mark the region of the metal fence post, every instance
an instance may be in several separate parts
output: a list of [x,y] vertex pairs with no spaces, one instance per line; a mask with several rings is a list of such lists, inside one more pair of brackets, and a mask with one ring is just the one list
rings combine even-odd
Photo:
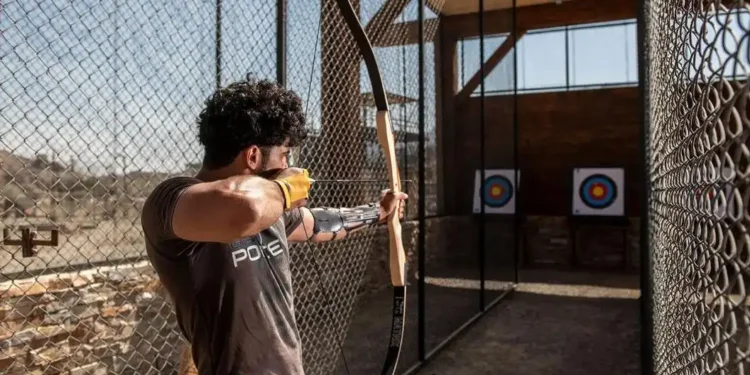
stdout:
[[276,60],[276,78],[279,85],[286,87],[287,85],[287,67],[286,63],[287,59],[287,0],[277,0],[276,11],[277,9],[276,30]]
[[425,167],[426,160],[425,149],[425,111],[424,78],[425,71],[424,66],[424,12],[425,0],[418,0],[418,21],[419,25],[418,30],[418,95],[419,107],[418,112],[419,139],[418,152],[419,164],[418,169],[419,189],[418,194],[419,198],[418,203],[418,265],[420,276],[418,282],[418,357],[419,361],[424,361],[426,352],[425,343],[426,330],[425,329],[425,297],[426,255],[425,251],[426,231],[426,204],[425,200],[426,194],[425,178],[426,174]]
[[653,331],[652,318],[653,310],[652,305],[651,262],[649,236],[649,199],[650,191],[648,137],[649,133],[649,111],[647,85],[648,79],[646,54],[648,51],[646,34],[647,30],[646,19],[646,7],[648,0],[641,0],[637,2],[638,10],[637,33],[638,45],[637,49],[638,57],[638,81],[640,100],[640,125],[641,173],[643,192],[640,196],[640,236],[639,240],[640,268],[640,284],[641,294],[640,298],[641,342],[641,374],[650,375],[654,373],[653,362]]

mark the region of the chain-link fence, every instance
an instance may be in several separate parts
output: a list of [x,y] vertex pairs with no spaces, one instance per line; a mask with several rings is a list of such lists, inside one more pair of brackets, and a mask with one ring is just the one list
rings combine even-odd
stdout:
[[[182,342],[169,301],[146,257],[139,218],[141,204],[155,186],[168,177],[196,173],[202,154],[196,135],[195,119],[213,88],[247,77],[277,79],[278,49],[285,50],[286,84],[301,96],[307,107],[310,135],[297,160],[319,180],[312,193],[312,205],[349,206],[375,200],[387,183],[386,167],[375,135],[373,95],[358,50],[334,0],[287,2],[284,46],[277,45],[277,3],[268,1],[208,0],[169,1],[135,0],[28,1],[0,1],[0,198],[4,245],[0,247],[0,374],[63,373],[124,374],[176,374]],[[332,374],[347,357],[351,373],[370,373],[383,362],[390,322],[390,301],[381,304],[383,310],[354,309],[360,299],[388,287],[386,237],[376,229],[307,251],[305,245],[292,249],[297,316],[303,340],[305,368],[308,374]],[[427,215],[436,213],[435,96],[432,40],[437,30],[440,1],[427,2],[425,26],[425,180],[418,181],[419,101],[417,2],[401,1],[362,1],[355,5],[373,43],[389,97],[403,184],[410,196],[407,219],[416,219],[418,199],[426,199]],[[353,320],[373,331],[369,336],[346,337]],[[405,244],[414,263],[414,226],[404,225]],[[427,197],[418,197],[418,183],[425,183]]]
[[748,175],[750,156],[748,149],[748,83],[750,20],[748,4],[743,1],[686,1],[650,0],[644,2],[646,111],[647,121],[646,143],[648,168],[649,250],[648,272],[650,289],[645,296],[653,311],[653,336],[646,339],[653,344],[654,372],[658,374],[744,374],[750,371],[748,339],[750,317],[745,282],[748,278],[750,254],[749,219],[746,206],[750,195]]

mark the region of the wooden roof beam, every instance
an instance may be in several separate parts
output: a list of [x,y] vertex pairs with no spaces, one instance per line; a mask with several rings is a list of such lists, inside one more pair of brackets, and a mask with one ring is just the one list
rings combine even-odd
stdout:
[[467,82],[457,95],[457,101],[459,105],[471,96],[474,91],[483,81],[497,66],[508,54],[513,49],[516,44],[516,41],[521,39],[525,35],[526,31],[519,31],[516,39],[509,35],[504,41],[492,54],[484,65],[484,69],[479,69]]

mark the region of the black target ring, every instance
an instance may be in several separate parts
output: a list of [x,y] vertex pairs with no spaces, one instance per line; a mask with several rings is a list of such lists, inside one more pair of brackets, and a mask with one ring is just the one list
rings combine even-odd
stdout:
[[482,187],[482,194],[486,205],[493,208],[500,208],[508,204],[508,203],[512,198],[514,194],[513,186],[510,180],[504,176],[500,175],[497,175],[486,178]]
[[579,188],[579,197],[586,206],[596,209],[603,209],[609,207],[616,201],[618,194],[617,186],[612,178],[606,175],[600,174],[595,174],[590,176],[589,176],[582,181]]

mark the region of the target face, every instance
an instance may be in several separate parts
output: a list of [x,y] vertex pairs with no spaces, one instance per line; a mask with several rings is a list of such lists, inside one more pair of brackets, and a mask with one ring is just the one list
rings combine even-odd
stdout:
[[624,216],[624,201],[623,197],[624,181],[624,169],[620,168],[576,168],[573,172],[573,203],[572,207],[573,215],[616,216]]
[[594,174],[584,179],[580,185],[579,194],[583,203],[592,208],[601,209],[611,206],[615,201],[618,195],[617,186],[613,180],[608,176],[601,174]]
[[486,206],[498,208],[507,205],[513,196],[514,193],[513,186],[510,180],[504,176],[500,175],[497,175],[486,178],[483,185],[483,195]]
[[473,212],[477,213],[483,212],[491,214],[515,214],[515,193],[518,191],[520,178],[520,171],[509,169],[486,169],[482,180],[481,170],[475,170],[475,175],[473,199]]

